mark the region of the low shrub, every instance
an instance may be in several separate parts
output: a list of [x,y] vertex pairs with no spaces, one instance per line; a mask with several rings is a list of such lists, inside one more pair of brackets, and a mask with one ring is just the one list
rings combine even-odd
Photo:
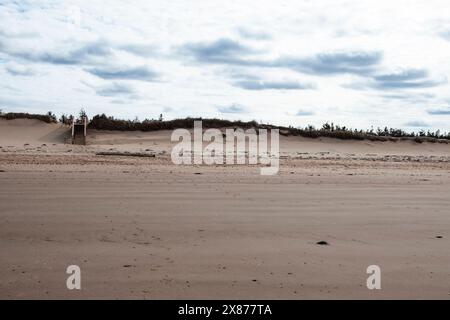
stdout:
[[44,115],[40,114],[19,113],[8,112],[10,113],[6,113],[0,114],[0,118],[3,118],[7,120],[20,119],[34,119],[42,121],[48,123],[56,123],[57,119],[55,115],[51,112],[48,113]]

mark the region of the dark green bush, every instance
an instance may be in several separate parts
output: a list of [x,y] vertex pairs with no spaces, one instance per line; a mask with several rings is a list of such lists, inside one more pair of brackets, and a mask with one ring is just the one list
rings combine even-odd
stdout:
[[21,119],[34,119],[42,121],[48,123],[54,123],[58,122],[56,116],[51,112],[47,112],[49,113],[44,115],[40,114],[19,113],[15,113],[9,112],[11,113],[5,113],[0,115],[0,117],[6,119],[6,120]]
[[441,139],[450,140],[450,134],[441,134],[439,130],[435,132],[430,132],[408,133],[400,129],[389,128],[385,127],[383,131],[379,127],[375,133],[373,129],[369,130],[360,130],[343,127],[334,124],[325,123],[319,130],[310,125],[304,128],[299,128],[278,126],[259,124],[255,121],[246,122],[240,121],[233,121],[217,119],[188,118],[163,121],[161,116],[156,120],[145,120],[141,122],[137,120],[123,120],[101,114],[93,117],[89,123],[88,128],[100,130],[140,131],[173,130],[179,128],[193,128],[195,120],[201,120],[203,128],[213,128],[236,127],[246,129],[250,128],[261,129],[279,129],[281,135],[288,136],[300,136],[312,138],[327,137],[345,140],[395,141],[401,139],[410,140],[418,142],[435,142]]

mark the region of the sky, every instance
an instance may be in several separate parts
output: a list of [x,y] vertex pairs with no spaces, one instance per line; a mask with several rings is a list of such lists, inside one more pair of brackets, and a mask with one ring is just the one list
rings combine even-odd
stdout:
[[280,125],[305,126],[309,124],[319,126],[328,121],[355,128],[365,129],[388,126],[412,131],[441,129],[450,132],[450,2],[446,0],[406,1],[397,0],[383,1],[283,1],[207,0],[187,1],[132,0],[124,1],[18,1],[0,0],[0,108],[5,112],[22,111],[36,113],[51,111],[57,113],[76,114],[83,107],[91,117],[101,112],[120,118],[135,119],[158,118],[160,113],[167,119],[191,116],[196,117],[253,120]]

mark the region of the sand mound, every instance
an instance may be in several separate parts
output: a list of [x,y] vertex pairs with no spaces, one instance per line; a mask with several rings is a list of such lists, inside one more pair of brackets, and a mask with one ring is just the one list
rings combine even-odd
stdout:
[[[417,143],[411,140],[405,140],[393,142],[389,141],[383,142],[379,141],[359,140],[344,140],[324,137],[320,138],[308,138],[297,136],[280,136],[280,151],[282,155],[286,155],[295,156],[305,154],[352,156],[380,155],[441,156],[450,156],[450,144],[425,142],[423,143]],[[170,151],[175,143],[171,143],[171,135],[172,131],[166,130],[145,132],[137,131],[107,131],[89,130],[88,135],[88,145],[95,146],[109,146],[115,149],[120,150],[137,151],[149,148],[156,151],[160,150]]]
[[[297,157],[319,156],[350,157],[363,157],[375,155],[380,156],[390,155],[413,156],[450,156],[450,144],[425,142],[420,144],[410,140],[393,142],[389,141],[384,142],[376,141],[343,140],[331,138],[308,138],[296,136],[280,136],[280,151],[282,156]],[[88,130],[87,144],[91,149],[99,151],[140,152],[170,152],[175,143],[171,143],[172,130],[165,130],[145,132],[137,131],[110,131]],[[62,124],[48,123],[32,119],[20,119],[10,120],[0,119],[0,145],[20,147],[25,144],[38,145],[45,143],[58,144],[67,143],[70,135],[70,127]]]
[[61,143],[65,143],[67,138],[70,133],[69,130],[69,126],[60,124],[50,123],[46,123],[38,120],[30,119],[18,119],[10,120],[0,119],[0,145],[15,145],[24,144]]

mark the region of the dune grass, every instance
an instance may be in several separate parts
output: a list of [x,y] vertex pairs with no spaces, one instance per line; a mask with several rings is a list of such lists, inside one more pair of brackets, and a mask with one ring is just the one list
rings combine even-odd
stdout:
[[143,121],[117,119],[104,114],[94,116],[89,123],[88,128],[92,129],[101,130],[140,131],[173,130],[179,128],[184,128],[189,129],[194,127],[194,121],[201,120],[203,128],[218,128],[231,127],[247,129],[249,128],[262,129],[279,129],[282,136],[299,136],[313,138],[327,137],[345,140],[397,141],[402,140],[412,140],[419,143],[426,142],[434,142],[449,143],[450,139],[450,133],[446,134],[442,134],[438,131],[434,132],[427,131],[411,132],[409,133],[401,129],[388,128],[373,130],[361,130],[353,129],[342,126],[326,123],[320,128],[309,126],[302,128],[287,127],[264,124],[260,124],[255,121],[244,122],[219,119],[189,118],[169,120],[168,121],[147,119]]
[[[89,122],[88,129],[119,131],[144,131],[173,130],[179,128],[184,128],[189,129],[194,127],[194,121],[201,120],[203,128],[224,128],[226,127],[247,129],[251,128],[258,129],[279,129],[280,135],[287,136],[299,136],[311,138],[330,137],[345,140],[395,141],[406,140],[410,140],[419,143],[427,142],[438,143],[450,143],[450,133],[442,133],[438,130],[434,132],[421,130],[417,132],[407,132],[401,129],[390,128],[365,130],[354,129],[329,123],[325,123],[320,129],[310,125],[305,127],[293,127],[277,126],[266,124],[261,124],[255,121],[233,121],[213,118],[208,119],[200,118],[188,118],[169,120],[164,121],[161,114],[160,119],[146,119],[142,121],[134,120],[117,119],[111,116],[102,115],[95,115]],[[25,118],[26,119],[36,119],[48,123],[57,123],[58,121],[55,115],[50,110],[47,114],[11,113],[0,113],[0,117],[8,120]],[[72,116],[65,116],[60,119],[60,123],[67,123],[71,122]]]
[[20,113],[11,112],[7,113],[2,113],[0,114],[0,118],[7,119],[5,120],[22,119],[34,119],[42,121],[48,123],[57,123],[57,119],[55,115],[50,111],[46,114],[40,114]]

